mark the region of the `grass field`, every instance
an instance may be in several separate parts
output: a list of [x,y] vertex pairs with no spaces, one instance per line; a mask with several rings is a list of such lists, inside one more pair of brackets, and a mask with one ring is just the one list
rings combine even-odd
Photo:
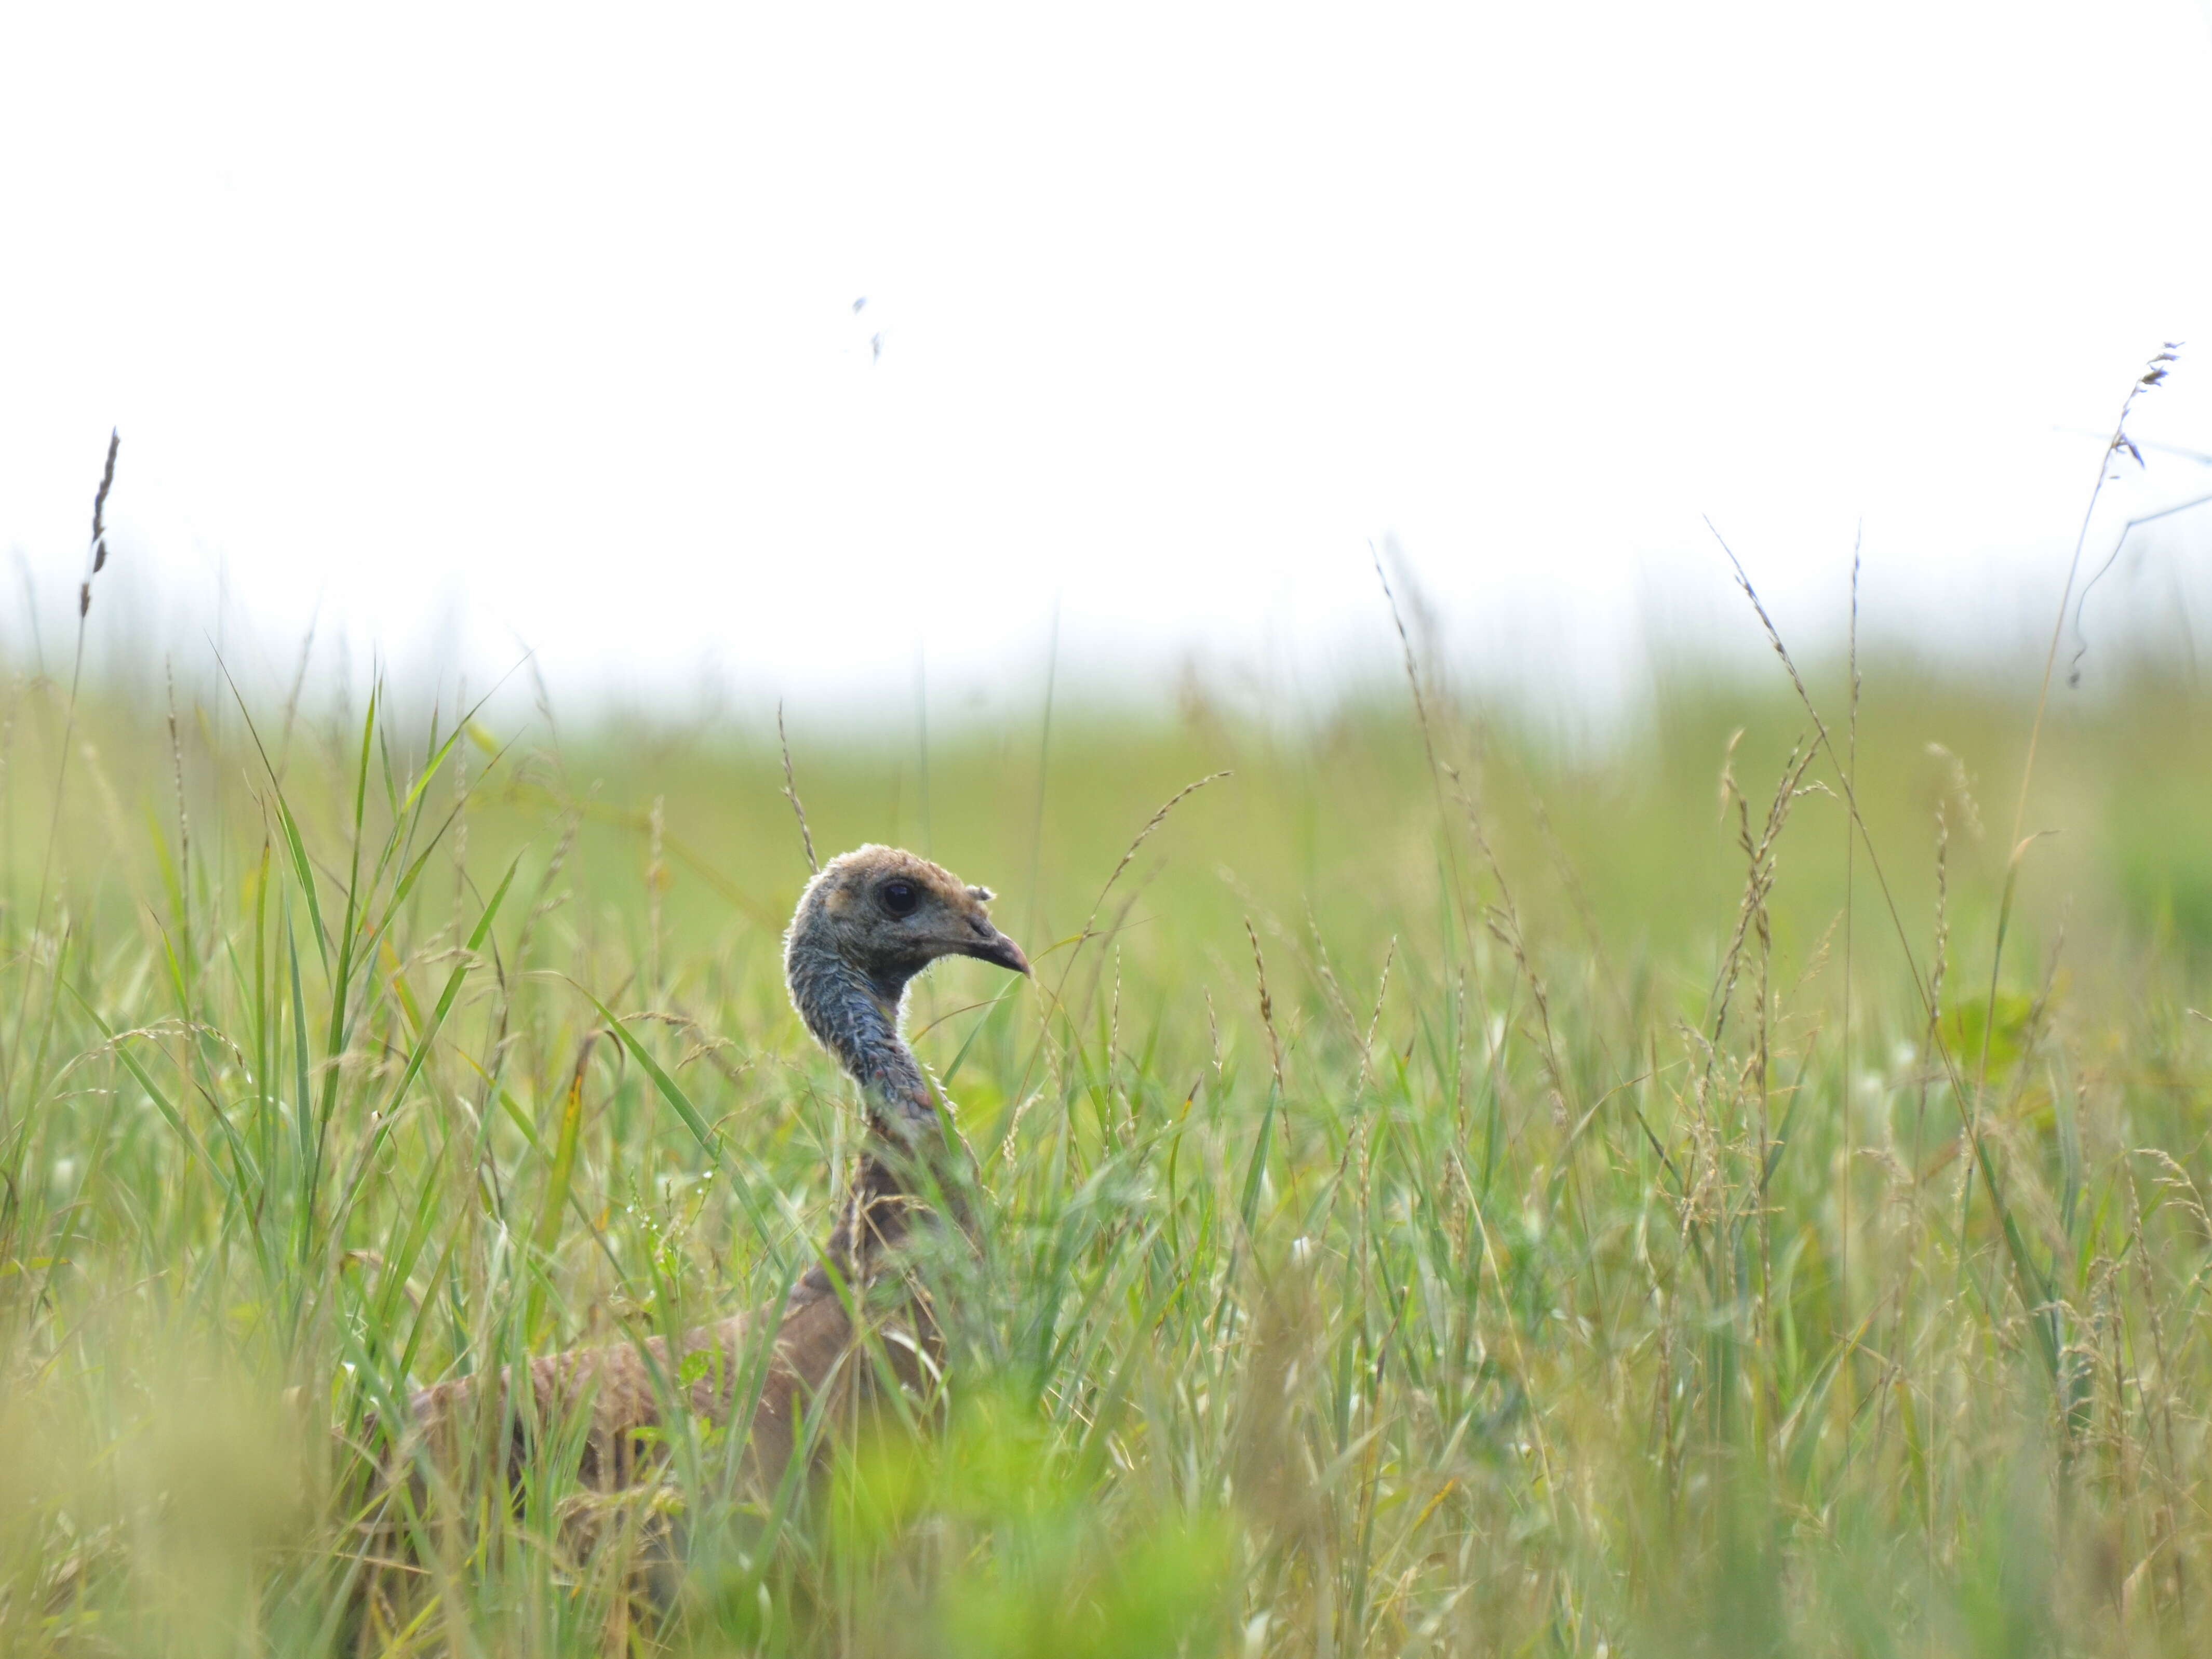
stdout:
[[[820,850],[896,840],[1000,890],[996,916],[1038,962],[1028,984],[957,963],[918,986],[908,1028],[956,1106],[988,1193],[979,1260],[954,1265],[948,1423],[848,1448],[816,1487],[763,1496],[732,1485],[726,1437],[675,1433],[658,1504],[688,1518],[691,1562],[672,1606],[636,1595],[625,1516],[592,1528],[549,1458],[514,1510],[479,1482],[434,1505],[395,1612],[362,1615],[358,1471],[341,1445],[412,1386],[571,1342],[680,1328],[775,1295],[811,1258],[854,1150],[854,1103],[784,1001],[777,938],[807,872],[773,730],[443,715],[231,701],[9,678],[0,723],[0,1646],[11,1653],[738,1651],[908,1655],[2195,1651],[2212,1594],[2206,1449],[2212,1029],[2212,699],[2151,666],[2053,701],[2040,732],[2012,857],[2040,661],[1972,684],[1894,660],[1807,668],[1826,741],[1781,667],[1755,684],[1671,676],[1620,737],[1563,754],[1423,665],[1305,731],[1261,725],[1195,696],[1171,719],[1063,706],[1017,726],[828,739],[793,726],[795,778]],[[1174,809],[1117,867],[1164,800],[1224,771]]]

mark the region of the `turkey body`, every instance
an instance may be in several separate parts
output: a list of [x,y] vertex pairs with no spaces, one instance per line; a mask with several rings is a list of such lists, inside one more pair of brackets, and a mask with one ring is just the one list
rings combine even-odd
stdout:
[[[491,1389],[479,1375],[455,1379],[418,1391],[409,1403],[415,1433],[438,1464],[453,1468],[493,1437],[504,1437],[506,1479],[519,1486],[536,1436],[567,1425],[582,1427],[578,1476],[586,1486],[611,1492],[633,1484],[656,1460],[665,1402],[673,1403],[704,1425],[722,1428],[749,1409],[744,1462],[749,1473],[773,1486],[789,1462],[803,1419],[817,1413],[831,1425],[848,1419],[879,1383],[875,1364],[855,1340],[856,1323],[842,1298],[831,1291],[806,1299],[742,1313],[688,1333],[672,1351],[665,1336],[579,1348],[534,1358],[528,1365],[529,1401],[514,1397],[512,1376],[503,1372]],[[899,1386],[922,1389],[939,1357],[935,1342],[913,1339],[895,1327],[882,1348]]]

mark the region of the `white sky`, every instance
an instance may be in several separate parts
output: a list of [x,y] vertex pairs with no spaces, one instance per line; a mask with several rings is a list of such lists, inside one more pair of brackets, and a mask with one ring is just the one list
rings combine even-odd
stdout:
[[[1448,8],[608,8],[0,7],[0,542],[32,574],[49,641],[65,635],[106,429],[125,435],[102,611],[196,639],[227,592],[226,635],[284,659],[309,615],[401,662],[456,647],[483,671],[530,641],[559,692],[692,690],[705,675],[825,708],[910,686],[922,650],[933,686],[1033,687],[1057,603],[1065,662],[1128,690],[1188,650],[1319,680],[1386,640],[1366,544],[1394,533],[1480,669],[1609,682],[1638,623],[1752,644],[1699,514],[1711,513],[1803,638],[1836,638],[1854,524],[1864,515],[1869,625],[1944,644],[2050,612],[2100,442],[2128,380],[2162,338],[2212,339],[2212,12],[2205,3],[1539,5]],[[2212,364],[2185,357],[2136,432],[2212,452]],[[2135,574],[2212,617],[2212,511]],[[2212,467],[2154,453],[2115,514],[2212,489]],[[7,572],[0,616],[20,640],[24,586]]]

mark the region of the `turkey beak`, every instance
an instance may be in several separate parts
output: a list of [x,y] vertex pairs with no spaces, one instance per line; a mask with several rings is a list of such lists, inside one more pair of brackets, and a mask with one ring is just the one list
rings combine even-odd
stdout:
[[977,917],[971,923],[975,936],[958,947],[961,952],[1024,975],[1030,973],[1029,962],[1018,945],[986,920]]

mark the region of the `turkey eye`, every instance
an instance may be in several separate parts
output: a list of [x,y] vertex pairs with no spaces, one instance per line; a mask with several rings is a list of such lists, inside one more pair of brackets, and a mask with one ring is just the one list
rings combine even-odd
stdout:
[[885,883],[880,893],[885,908],[895,917],[904,917],[912,914],[918,902],[918,893],[913,884],[901,879]]

